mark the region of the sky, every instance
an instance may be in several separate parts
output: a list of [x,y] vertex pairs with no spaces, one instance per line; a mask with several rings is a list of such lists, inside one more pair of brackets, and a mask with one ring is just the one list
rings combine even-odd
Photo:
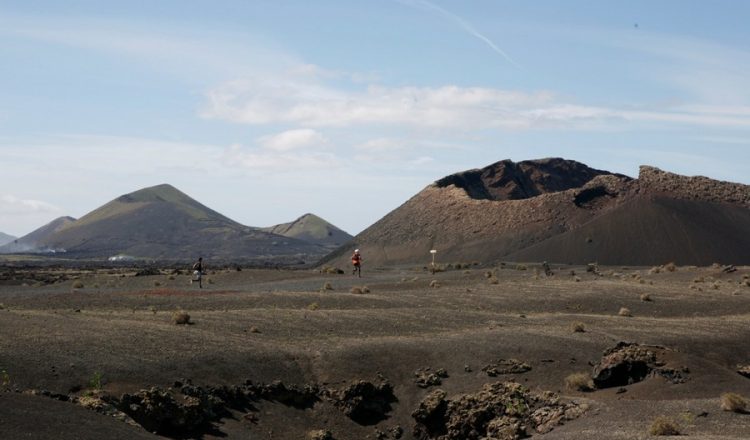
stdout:
[[362,231],[435,180],[458,171],[483,167],[498,161],[561,157],[637,178],[639,165],[648,164],[673,172],[750,184],[750,2],[739,0],[694,1],[676,0],[532,0],[191,0],[65,1],[3,0],[0,9],[0,231],[21,236],[64,214],[77,218],[124,193],[169,182],[198,201],[245,225],[264,226],[287,222],[311,211],[352,234]]

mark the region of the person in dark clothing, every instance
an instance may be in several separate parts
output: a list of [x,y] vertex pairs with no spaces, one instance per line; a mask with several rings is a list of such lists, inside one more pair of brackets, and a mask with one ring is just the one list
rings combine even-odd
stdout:
[[202,279],[203,271],[204,267],[203,266],[202,257],[199,257],[198,261],[192,266],[193,272],[193,276],[191,280],[191,284],[197,281],[199,284],[199,288],[202,288]]

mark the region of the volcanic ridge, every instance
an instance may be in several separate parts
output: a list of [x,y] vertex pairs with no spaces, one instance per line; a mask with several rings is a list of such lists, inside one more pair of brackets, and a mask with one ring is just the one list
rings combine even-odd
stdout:
[[370,265],[404,264],[429,261],[430,250],[437,250],[438,261],[542,261],[577,264],[596,262],[603,264],[654,265],[672,261],[684,265],[707,265],[715,263],[750,264],[750,186],[700,177],[683,176],[642,165],[638,179],[591,168],[579,162],[557,158],[517,162],[504,160],[483,168],[461,172],[437,180],[354,238],[348,247],[339,249],[324,259],[322,263],[345,264],[352,246],[361,247]]

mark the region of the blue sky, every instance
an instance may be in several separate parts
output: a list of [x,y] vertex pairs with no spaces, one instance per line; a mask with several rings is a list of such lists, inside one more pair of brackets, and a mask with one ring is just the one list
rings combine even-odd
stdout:
[[4,184],[0,192],[0,231],[20,236],[63,214],[78,217],[120,195],[148,186],[169,182],[210,207],[246,225],[265,226],[288,221],[312,211],[353,234],[364,229],[436,179],[453,172],[485,166],[501,159],[521,160],[557,156],[578,160],[594,167],[636,176],[642,163],[685,174],[750,183],[750,27],[750,2],[740,1],[449,1],[445,0],[251,1],[5,1],[0,6],[0,161]]

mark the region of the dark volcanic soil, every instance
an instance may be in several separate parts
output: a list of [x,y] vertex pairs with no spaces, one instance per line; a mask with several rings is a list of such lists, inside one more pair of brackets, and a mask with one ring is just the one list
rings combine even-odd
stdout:
[[[0,285],[0,388],[0,438],[146,438],[155,436],[144,429],[69,402],[36,395],[45,390],[71,398],[92,395],[119,404],[124,393],[136,394],[155,385],[181,399],[185,384],[250,392],[247,405],[218,404],[208,427],[186,435],[207,438],[305,439],[312,430],[329,430],[335,439],[393,438],[400,426],[403,438],[412,438],[416,420],[411,415],[429,393],[442,388],[449,401],[467,401],[460,395],[478,393],[487,384],[514,380],[533,392],[560,392],[563,401],[589,405],[584,414],[535,437],[555,439],[647,438],[650,424],[660,414],[673,418],[690,438],[750,438],[750,416],[720,411],[720,394],[731,391],[750,398],[750,380],[736,372],[737,366],[750,364],[750,288],[743,276],[750,275],[750,267],[727,273],[718,268],[679,268],[674,272],[650,273],[647,268],[606,267],[593,274],[582,267],[551,267],[556,274],[548,278],[534,265],[521,270],[509,268],[473,266],[430,274],[421,267],[365,270],[363,278],[298,271],[256,270],[222,271],[209,274],[201,291],[184,275],[135,276],[131,273],[71,273],[67,280],[44,286]],[[587,392],[565,389],[565,377],[578,372],[590,373],[604,351],[622,341],[665,347],[655,365],[680,372],[682,380],[652,373],[639,383]],[[439,385],[418,386],[416,376],[445,369]],[[355,385],[360,380],[392,386],[393,401],[369,385]],[[193,325],[173,325],[172,316],[177,309],[188,312]],[[385,411],[382,417],[369,417],[356,421],[346,414],[364,410]],[[280,392],[278,381],[295,390],[316,390],[302,402],[294,392]],[[517,361],[532,367],[530,371],[505,374],[501,370]],[[370,293],[352,294],[350,289],[367,285]],[[573,332],[573,323],[583,323],[585,332]],[[630,310],[631,317],[617,315],[622,306]],[[501,373],[489,377],[492,366]]]

